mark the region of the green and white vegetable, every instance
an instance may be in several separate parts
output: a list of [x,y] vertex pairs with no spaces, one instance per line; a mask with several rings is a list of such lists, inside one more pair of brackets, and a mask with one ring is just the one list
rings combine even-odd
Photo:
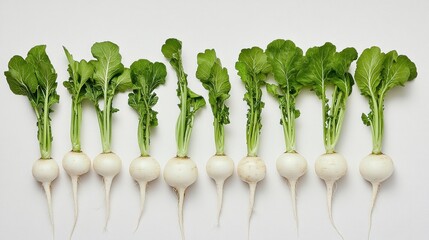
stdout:
[[197,166],[195,164],[188,156],[188,149],[193,125],[196,112],[206,104],[203,97],[195,93],[188,88],[187,75],[184,71],[182,60],[182,42],[176,39],[167,39],[165,43],[162,47],[162,54],[166,57],[177,74],[178,82],[177,94],[180,100],[179,106],[180,110],[180,114],[177,120],[176,131],[177,155],[168,161],[164,169],[164,178],[167,184],[171,186],[176,192],[179,198],[178,211],[179,223],[182,239],[184,239],[183,216],[183,202],[186,189],[196,181],[198,174]]
[[[340,154],[335,152],[335,147],[338,141],[341,131],[342,124],[345,116],[346,105],[348,98],[352,91],[352,87],[354,83],[352,75],[348,72],[350,65],[357,57],[357,51],[353,48],[347,48],[337,53],[336,48],[332,43],[325,43],[323,46],[310,48],[306,52],[302,69],[298,74],[297,79],[301,84],[310,88],[322,101],[323,136],[326,153],[322,155],[317,159],[315,164],[316,174],[325,181],[327,189],[327,197],[329,217],[331,222],[338,234],[342,237],[335,225],[333,221],[331,206],[334,183],[346,174],[347,170],[347,163],[344,157]],[[330,103],[326,95],[328,87],[333,87],[332,97]]]
[[65,47],[64,48],[65,54],[69,63],[68,66],[69,79],[63,83],[71,95],[72,97],[71,120],[70,135],[72,146],[72,150],[65,155],[62,162],[63,167],[70,177],[71,177],[74,203],[74,222],[70,237],[72,236],[77,222],[78,214],[78,203],[77,194],[78,180],[80,176],[85,174],[90,170],[91,164],[90,158],[81,149],[80,137],[82,120],[82,103],[85,98],[87,90],[86,82],[91,78],[94,72],[94,67],[84,59],[79,62],[74,60],[73,57]]
[[371,128],[373,146],[372,153],[360,161],[360,172],[363,178],[372,183],[372,198],[370,206],[369,235],[371,226],[372,213],[380,184],[391,176],[394,170],[392,159],[388,156],[382,153],[382,143],[384,131],[384,101],[388,91],[397,86],[401,86],[417,77],[417,70],[415,65],[406,55],[400,55],[394,50],[384,54],[378,47],[372,47],[364,50],[358,60],[355,75],[356,82],[362,94],[368,99],[371,111],[367,114],[362,114],[363,123]]
[[160,174],[160,164],[149,154],[150,138],[150,129],[158,125],[157,113],[153,108],[158,101],[158,97],[154,91],[156,88],[165,83],[165,79],[167,74],[165,64],[157,62],[153,63],[145,59],[141,59],[133,63],[130,68],[131,74],[131,78],[133,85],[133,92],[129,94],[128,104],[137,112],[139,118],[138,131],[138,141],[141,155],[132,161],[129,170],[130,174],[134,180],[138,182],[140,189],[140,193],[141,209],[137,227],[138,228],[143,212],[147,183],[158,178]]
[[209,91],[209,100],[214,118],[213,122],[215,143],[216,147],[216,154],[209,159],[206,166],[207,173],[216,183],[218,199],[217,216],[217,224],[219,224],[219,220],[222,207],[224,181],[233,174],[234,168],[234,163],[232,159],[226,155],[224,150],[225,138],[224,125],[230,123],[229,116],[229,109],[225,102],[230,96],[231,86],[227,69],[222,67],[219,57],[217,58],[215,50],[210,50],[208,49],[203,52],[199,53],[197,57],[198,65],[196,76],[202,83],[204,88]]
[[56,92],[57,84],[57,75],[53,66],[47,54],[45,45],[40,45],[32,48],[28,53],[26,58],[17,55],[12,57],[8,64],[8,71],[4,72],[11,91],[17,95],[22,95],[27,97],[33,109],[37,119],[38,137],[41,156],[33,165],[32,169],[32,173],[35,179],[41,183],[46,194],[48,205],[51,224],[54,232],[54,224],[51,200],[51,183],[58,177],[59,171],[58,164],[51,157],[52,142],[53,140],[50,115],[53,111],[53,106],[59,102],[59,96]]
[[262,127],[261,118],[262,109],[264,106],[264,102],[262,102],[262,93],[261,88],[265,83],[267,75],[271,72],[271,67],[268,62],[267,56],[261,48],[257,47],[247,49],[243,49],[240,54],[235,66],[242,81],[245,86],[246,91],[244,98],[248,106],[246,133],[247,154],[239,163],[237,169],[238,174],[241,180],[248,183],[250,189],[249,206],[248,229],[250,229],[250,221],[253,210],[255,192],[257,184],[259,181],[263,180],[266,174],[266,166],[263,160],[258,156],[258,152],[260,136],[260,132]]
[[292,199],[293,210],[297,228],[298,231],[298,225],[296,201],[296,184],[299,178],[305,174],[307,170],[307,161],[295,149],[295,119],[299,117],[300,113],[295,106],[296,99],[300,92],[303,86],[297,80],[297,75],[301,69],[303,58],[303,51],[290,40],[277,39],[270,43],[267,47],[266,53],[268,57],[268,60],[272,67],[272,71],[276,84],[267,84],[267,92],[271,95],[279,102],[279,107],[281,111],[281,126],[282,124],[285,139],[286,151],[277,159],[276,166],[279,173],[282,177],[286,178],[290,186]]
[[[106,219],[105,228],[107,227],[110,211],[110,190],[112,181],[116,175],[120,172],[122,163],[120,157],[111,151],[112,129],[112,115],[119,110],[112,107],[112,103],[115,95],[126,90],[131,89],[132,85],[129,69],[125,68],[121,62],[121,56],[119,52],[119,47],[115,44],[111,42],[100,42],[93,45],[91,49],[92,54],[96,60],[89,61],[94,67],[94,73],[92,78],[86,83],[88,89],[86,97],[94,104],[101,134],[102,148],[102,153],[97,156],[94,160],[93,166],[96,173],[103,177],[105,187],[106,201]],[[103,110],[100,109],[99,102],[103,99]]]

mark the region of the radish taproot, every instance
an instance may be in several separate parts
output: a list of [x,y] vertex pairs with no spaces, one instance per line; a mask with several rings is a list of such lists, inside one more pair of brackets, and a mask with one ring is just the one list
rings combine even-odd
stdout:
[[153,108],[158,100],[158,96],[153,91],[159,86],[165,83],[166,74],[166,68],[164,64],[157,62],[153,63],[145,59],[141,59],[133,63],[130,67],[133,92],[129,94],[128,104],[137,112],[139,118],[138,129],[138,141],[141,155],[132,161],[129,168],[130,174],[139,185],[140,191],[140,213],[137,224],[136,231],[138,227],[143,213],[147,183],[158,178],[160,174],[160,164],[149,154],[150,138],[150,129],[158,125],[157,112]]
[[364,179],[371,183],[372,187],[372,194],[370,206],[368,239],[370,236],[372,214],[378,191],[380,184],[390,177],[393,173],[394,169],[392,158],[382,153],[382,143],[384,132],[384,101],[387,92],[394,87],[398,86],[402,86],[407,82],[417,77],[417,70],[415,64],[406,56],[400,55],[394,50],[384,54],[379,47],[372,47],[364,50],[358,60],[355,75],[356,83],[362,94],[368,99],[371,110],[369,114],[362,114],[362,119],[363,123],[371,128],[373,146],[372,153],[361,160],[360,165],[360,173]]
[[78,205],[77,190],[79,177],[89,172],[91,165],[91,161],[87,155],[87,154],[82,151],[81,146],[80,138],[82,119],[82,103],[85,98],[87,88],[86,83],[92,76],[94,71],[94,67],[86,61],[82,60],[79,62],[74,60],[73,57],[65,47],[63,47],[68,61],[68,67],[69,79],[63,83],[71,95],[72,97],[71,123],[70,128],[70,135],[72,146],[72,150],[65,155],[62,162],[63,167],[70,177],[72,182],[72,187],[74,207],[74,221],[70,237],[71,239],[76,226],[78,215]]
[[248,231],[250,230],[250,221],[253,210],[254,200],[257,183],[265,178],[266,172],[266,166],[263,160],[258,155],[259,142],[260,138],[260,133],[262,126],[262,119],[261,115],[264,104],[262,100],[262,93],[261,88],[265,83],[267,75],[271,72],[271,67],[263,50],[258,47],[254,47],[246,49],[242,49],[235,67],[245,87],[246,91],[244,98],[249,108],[248,107],[246,130],[246,135],[247,155],[239,161],[237,168],[237,172],[241,180],[248,183],[250,192],[249,200]]
[[217,226],[219,222],[223,199],[223,192],[224,182],[233,174],[234,168],[234,161],[224,153],[225,137],[224,125],[230,123],[229,116],[229,109],[225,102],[229,97],[231,86],[227,69],[222,67],[220,60],[216,55],[215,49],[210,50],[208,49],[203,52],[199,53],[197,57],[198,65],[196,76],[202,83],[203,87],[209,92],[209,100],[214,118],[213,122],[216,151],[215,155],[209,159],[206,166],[206,170],[209,176],[215,181],[218,199],[217,210]]
[[[100,130],[102,146],[102,153],[95,157],[93,164],[94,171],[98,174],[103,177],[105,189],[106,213],[105,229],[107,228],[110,212],[110,191],[112,182],[114,178],[121,170],[122,162],[119,156],[112,152],[111,148],[112,132],[112,115],[119,110],[112,106],[114,97],[117,93],[126,91],[132,87],[129,69],[125,68],[121,62],[121,56],[119,52],[119,48],[115,43],[108,42],[99,42],[94,44],[91,49],[91,53],[96,60],[89,61],[94,67],[94,73],[92,77],[86,84],[88,89],[87,94],[88,99],[92,102],[95,108]],[[103,110],[100,109],[99,102],[103,99]]]
[[[357,51],[353,48],[347,48],[337,53],[336,48],[332,43],[326,43],[322,46],[314,47],[307,50],[303,62],[302,69],[297,76],[298,82],[314,91],[322,103],[323,135],[324,144],[326,152],[317,159],[315,163],[316,174],[325,181],[327,192],[327,200],[329,217],[332,224],[339,235],[343,237],[335,225],[332,216],[332,202],[333,188],[335,183],[347,173],[347,163],[345,158],[340,154],[335,152],[335,147],[339,139],[342,125],[345,115],[346,105],[348,98],[352,91],[352,87],[354,83],[353,77],[348,71],[351,64],[357,57]],[[332,95],[330,103],[327,94],[328,87],[332,87]]]
[[13,56],[8,63],[8,71],[4,72],[7,81],[11,91],[17,95],[22,95],[27,97],[35,113],[37,120],[39,146],[41,155],[40,159],[35,161],[32,168],[32,173],[35,179],[41,183],[45,192],[47,200],[51,225],[53,234],[54,234],[54,223],[51,199],[51,183],[59,176],[59,170],[57,162],[51,158],[52,144],[53,138],[52,134],[50,113],[53,112],[53,106],[59,102],[59,96],[56,92],[57,84],[57,75],[53,66],[47,54],[45,45],[39,45],[30,49],[25,59],[20,56]]
[[169,61],[176,73],[178,80],[178,85],[177,94],[180,100],[179,106],[180,110],[176,125],[176,133],[177,155],[168,161],[164,169],[164,179],[168,185],[172,187],[177,194],[178,198],[178,211],[179,225],[182,239],[185,238],[183,223],[183,203],[186,189],[196,181],[198,176],[198,172],[196,164],[188,156],[188,149],[193,125],[196,112],[201,108],[205,106],[206,103],[203,97],[195,93],[188,88],[187,75],[184,71],[182,60],[182,42],[173,38],[167,39],[161,50],[163,54]]
[[298,230],[298,222],[296,202],[296,186],[298,179],[306,173],[307,169],[307,161],[295,149],[296,138],[295,135],[295,119],[299,117],[300,113],[295,106],[296,99],[303,86],[296,79],[298,73],[301,69],[303,54],[302,50],[289,40],[278,39],[270,43],[267,47],[266,52],[268,60],[272,67],[272,71],[276,84],[267,84],[267,92],[271,95],[279,102],[279,107],[281,111],[281,124],[283,128],[286,150],[277,160],[276,165],[279,174],[287,180],[290,186],[292,200],[293,212],[296,224],[297,232]]

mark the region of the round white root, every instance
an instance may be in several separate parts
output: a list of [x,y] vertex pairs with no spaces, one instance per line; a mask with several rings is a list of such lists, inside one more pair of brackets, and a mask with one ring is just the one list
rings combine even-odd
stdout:
[[140,191],[140,213],[135,231],[138,229],[143,213],[145,198],[146,189],[147,183],[154,180],[158,178],[160,174],[160,166],[158,162],[152,157],[148,156],[144,157],[142,156],[133,160],[130,165],[129,170],[130,174],[133,178],[139,185]]
[[206,170],[209,177],[210,177],[214,180],[216,184],[218,200],[217,199],[218,204],[217,211],[217,225],[219,225],[220,213],[221,213],[223,198],[223,188],[225,180],[230,177],[233,173],[234,169],[234,164],[233,160],[229,157],[224,155],[213,155],[208,161],[206,166]]
[[112,153],[101,153],[95,158],[93,163],[93,167],[96,173],[103,177],[104,184],[105,188],[106,214],[105,230],[106,230],[110,214],[110,191],[112,182],[115,176],[121,171],[122,163],[121,159],[116,154],[111,152]]
[[41,183],[44,189],[46,196],[48,204],[49,215],[53,233],[54,235],[54,225],[52,205],[51,196],[51,183],[58,177],[59,173],[59,168],[57,162],[52,159],[40,159],[35,162],[34,163],[32,169],[32,173],[35,179]]
[[78,215],[78,201],[77,196],[78,178],[82,175],[86,174],[90,170],[91,162],[89,158],[85,153],[81,152],[75,152],[71,151],[66,154],[63,159],[62,163],[63,167],[68,174],[71,178],[72,182],[73,197],[74,205],[74,223],[70,235],[70,239],[71,239],[75,229],[77,221]]
[[360,173],[363,178],[372,184],[372,194],[370,206],[369,221],[368,239],[370,238],[370,234],[372,225],[372,214],[375,204],[380,184],[389,178],[393,174],[394,168],[393,161],[389,156],[382,154],[370,154],[360,161]]
[[248,226],[248,234],[250,229],[250,221],[252,214],[253,210],[254,200],[257,183],[265,178],[266,172],[266,166],[263,160],[259,157],[251,157],[247,156],[240,160],[237,168],[237,172],[241,180],[249,184],[250,191],[249,202]]
[[342,235],[337,228],[333,220],[332,213],[332,203],[333,189],[335,182],[345,175],[347,171],[347,163],[345,159],[341,154],[337,153],[329,153],[321,155],[316,161],[315,166],[316,174],[325,181],[327,189],[327,201],[329,217],[332,225],[341,238],[344,239]]
[[307,162],[301,154],[297,153],[288,153],[284,153],[277,159],[276,166],[279,173],[282,177],[286,178],[290,186],[293,210],[297,231],[298,233],[298,219],[297,215],[296,196],[296,184],[299,178],[304,175],[307,171]]
[[178,211],[179,225],[181,233],[182,239],[185,239],[183,223],[183,205],[184,197],[186,189],[196,181],[198,176],[198,172],[197,167],[193,161],[189,158],[174,157],[168,161],[164,169],[164,179],[168,185],[172,187],[176,192],[178,196]]

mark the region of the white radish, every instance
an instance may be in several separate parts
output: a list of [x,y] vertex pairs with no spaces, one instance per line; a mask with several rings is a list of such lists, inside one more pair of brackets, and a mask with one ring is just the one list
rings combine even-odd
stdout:
[[71,238],[73,234],[74,230],[76,226],[78,215],[78,205],[77,190],[79,177],[89,172],[91,166],[91,162],[88,156],[83,152],[79,152],[69,151],[64,157],[62,163],[63,167],[67,173],[70,177],[72,182],[74,209],[74,222],[70,237]]
[[327,190],[327,198],[328,210],[329,216],[331,223],[338,234],[344,239],[342,235],[337,228],[333,220],[332,213],[332,204],[333,188],[335,183],[346,174],[347,170],[347,163],[345,159],[341,154],[337,153],[327,153],[322,155],[316,160],[315,165],[316,174],[325,181],[326,186]]
[[296,185],[299,178],[304,175],[307,171],[307,162],[303,156],[296,152],[284,152],[277,160],[276,165],[278,173],[287,180],[290,186],[291,196],[292,200],[293,210],[295,220],[297,229],[298,231],[298,219],[297,215],[296,196]]
[[51,159],[40,159],[35,162],[34,163],[32,169],[32,173],[35,179],[41,183],[46,195],[48,205],[50,220],[52,227],[54,233],[54,225],[52,205],[51,196],[51,183],[58,177],[59,173],[59,169],[58,165],[55,160]]
[[380,184],[386,180],[392,175],[394,171],[394,167],[392,159],[388,156],[384,154],[370,154],[361,160],[360,164],[360,168],[359,168],[361,176],[366,180],[371,183],[372,187],[372,194],[370,206],[369,223],[368,240],[369,238],[371,229],[372,221],[372,214],[375,203],[377,197],[378,191]]
[[233,174],[234,170],[234,164],[233,160],[229,157],[225,155],[213,155],[208,161],[206,165],[206,169],[208,176],[214,180],[216,184],[218,200],[217,215],[217,225],[219,225],[220,213],[221,213],[223,198],[223,189],[225,180]]
[[255,157],[247,156],[240,160],[238,165],[237,170],[238,175],[242,181],[248,183],[250,191],[249,200],[248,228],[248,231],[250,228],[250,221],[253,210],[254,201],[256,188],[258,182],[264,179],[266,174],[266,166],[264,162],[260,157]]
[[158,178],[160,174],[160,166],[158,162],[152,157],[148,156],[142,156],[133,160],[130,165],[129,170],[130,174],[133,178],[139,185],[140,191],[140,209],[141,209],[137,224],[136,229],[137,230],[141,220],[143,212],[144,206],[146,189],[147,183],[152,181]]
[[110,191],[112,182],[114,178],[121,170],[122,166],[122,162],[118,155],[112,152],[108,153],[102,153],[97,156],[94,160],[93,167],[96,173],[103,177],[105,188],[106,213],[105,231],[106,230],[110,214]]
[[173,188],[176,192],[178,196],[178,211],[179,225],[181,233],[182,239],[185,239],[183,223],[183,203],[186,189],[196,181],[198,176],[198,170],[195,164],[190,158],[186,157],[174,157],[168,161],[164,169],[164,178],[167,184]]

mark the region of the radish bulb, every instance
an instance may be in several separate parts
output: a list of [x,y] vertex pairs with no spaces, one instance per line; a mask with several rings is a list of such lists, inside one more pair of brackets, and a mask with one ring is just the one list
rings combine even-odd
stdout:
[[306,173],[307,169],[307,163],[303,156],[302,156],[295,151],[296,140],[295,127],[295,119],[299,117],[300,113],[295,106],[296,99],[301,91],[302,85],[297,80],[297,75],[301,70],[301,63],[303,58],[303,54],[302,50],[289,40],[278,39],[271,42],[267,47],[266,51],[268,60],[272,67],[272,73],[276,82],[275,84],[266,84],[267,92],[277,100],[281,113],[281,124],[283,128],[286,150],[277,160],[276,166],[279,174],[286,179],[289,184],[291,193],[293,212],[297,233],[299,234],[297,209],[296,202],[296,186],[298,179]]
[[59,172],[57,163],[51,157],[53,136],[52,135],[50,112],[51,114],[54,110],[53,106],[59,102],[59,96],[56,91],[57,85],[57,75],[53,66],[47,54],[45,45],[39,45],[30,49],[25,59],[17,55],[11,58],[8,64],[8,71],[4,71],[10,90],[16,95],[26,96],[29,101],[37,119],[37,123],[38,131],[37,135],[39,143],[41,158],[33,164],[32,173],[35,179],[41,183],[44,189],[47,199],[53,236],[55,232],[54,227],[53,213],[51,199],[51,184],[58,176]]
[[183,221],[183,203],[186,189],[196,181],[198,176],[198,172],[197,167],[191,159],[187,157],[174,157],[168,161],[164,169],[164,179],[168,185],[172,187],[177,194],[178,198],[178,211],[179,225],[181,233],[182,239],[185,239]]
[[394,168],[392,160],[390,157],[382,153],[382,143],[384,132],[384,102],[386,94],[389,90],[397,86],[404,86],[405,83],[414,79],[418,76],[416,66],[406,55],[400,55],[394,50],[387,53],[383,53],[380,48],[374,46],[364,50],[358,60],[355,74],[356,82],[361,92],[368,100],[371,112],[367,114],[362,114],[362,119],[363,123],[371,128],[373,146],[372,153],[360,161],[360,173],[364,179],[371,183],[372,187],[372,195],[370,203],[368,239],[370,238],[371,227],[372,223],[372,214],[380,184],[386,180],[393,174]]
[[35,179],[41,183],[46,195],[48,206],[50,221],[53,229],[54,229],[54,225],[52,205],[51,196],[51,183],[57,178],[59,174],[59,170],[58,165],[53,159],[40,159],[35,162],[34,163],[32,169],[32,173]]
[[158,98],[156,93],[152,92],[160,85],[165,83],[166,73],[167,75],[165,64],[157,62],[153,63],[144,59],[140,59],[132,64],[130,68],[131,74],[131,79],[133,86],[133,92],[129,94],[128,104],[137,112],[139,118],[138,129],[138,141],[141,155],[132,161],[129,169],[130,173],[134,180],[138,182],[140,190],[140,213],[137,224],[136,229],[138,229],[143,213],[147,183],[152,181],[158,178],[160,174],[160,165],[154,158],[149,155],[150,139],[150,132],[151,128],[157,126],[158,122],[157,117],[157,112],[153,110]]
[[217,225],[219,225],[220,215],[222,208],[223,196],[223,192],[224,182],[233,174],[234,170],[234,164],[233,160],[229,157],[225,155],[214,155],[207,161],[206,169],[208,176],[212,178],[215,182],[217,191],[217,198],[218,196],[217,205]]
[[[119,52],[119,47],[114,43],[106,41],[107,42],[96,42],[91,48],[91,53],[96,60],[91,60],[91,64],[94,68],[92,77],[86,83],[87,92],[86,97],[91,101],[95,108],[99,125],[102,147],[102,153],[97,156],[94,160],[93,165],[95,172],[100,175],[103,179],[105,191],[106,211],[106,220],[104,229],[106,232],[110,213],[110,191],[112,182],[115,176],[121,171],[122,165],[120,157],[113,153],[111,148],[112,136],[112,120],[113,114],[119,110],[113,107],[113,102],[114,96],[120,92],[124,92],[132,87],[130,69],[125,68],[121,62],[122,57]],[[99,101],[103,101],[103,111],[100,107]]]
[[177,155],[168,161],[164,169],[164,179],[168,185],[172,187],[177,194],[178,200],[178,211],[179,225],[182,239],[185,239],[183,219],[183,205],[186,189],[196,181],[198,175],[198,171],[196,165],[188,156],[188,151],[195,115],[198,110],[205,106],[206,103],[203,97],[197,94],[188,88],[187,75],[184,70],[182,62],[182,42],[176,39],[172,38],[166,40],[161,50],[163,54],[169,61],[176,73],[178,80],[178,85],[177,94],[180,100],[179,106],[180,110],[176,125],[176,135]]
[[94,170],[98,175],[102,176],[104,184],[105,190],[106,214],[105,229],[107,229],[107,226],[110,215],[110,195],[111,185],[114,178],[121,170],[122,166],[122,162],[120,158],[116,154],[111,152],[112,153],[102,153],[97,156],[94,160],[93,165]]
[[70,137],[72,145],[72,150],[65,155],[62,162],[63,167],[70,177],[72,182],[72,187],[74,207],[74,221],[70,237],[71,240],[77,223],[78,215],[78,197],[77,199],[78,192],[77,190],[79,177],[89,172],[91,165],[91,161],[87,155],[81,149],[80,137],[82,121],[82,102],[85,100],[88,89],[86,83],[92,75],[94,71],[94,67],[86,61],[82,60],[79,62],[74,60],[73,57],[65,47],[63,47],[66,56],[69,64],[68,63],[69,80],[64,82],[64,85],[72,96],[71,122],[70,131]]
[[262,127],[262,119],[261,115],[264,104],[262,100],[262,94],[261,87],[267,82],[265,82],[267,75],[271,72],[271,67],[267,60],[267,56],[261,48],[257,47],[252,47],[254,48],[242,49],[235,67],[245,87],[246,91],[244,98],[248,106],[246,129],[246,134],[247,156],[242,159],[239,163],[237,169],[238,174],[241,180],[249,184],[250,191],[249,204],[248,227],[248,238],[250,235],[250,222],[254,204],[254,199],[257,183],[265,178],[266,168],[265,164],[259,156],[258,158],[258,152],[260,136],[260,132]]
[[[345,48],[341,52],[337,52],[336,47],[331,43],[327,42],[323,46],[319,46],[308,49],[300,66],[302,69],[297,73],[297,81],[305,87],[309,87],[318,97],[322,101],[323,138],[325,149],[325,153],[316,160],[315,167],[317,175],[325,182],[327,190],[327,201],[329,218],[333,227],[341,238],[343,238],[336,226],[335,226],[332,214],[332,203],[333,187],[336,182],[347,173],[347,162],[343,156],[335,152],[335,147],[339,139],[346,110],[346,106],[348,98],[352,91],[352,87],[354,83],[353,77],[348,71],[351,64],[356,59],[358,54],[354,48]],[[327,91],[330,87],[332,91],[332,96],[328,100]]]
[[138,157],[131,162],[129,170],[130,174],[133,178],[139,185],[140,191],[140,213],[137,224],[136,229],[137,230],[141,219],[143,214],[147,183],[152,181],[158,178],[160,174],[160,166],[158,162],[152,157]]
[[76,226],[78,215],[78,205],[77,190],[79,177],[89,172],[91,166],[91,162],[89,158],[85,153],[81,152],[77,152],[71,151],[64,156],[62,163],[63,167],[67,173],[70,177],[72,182],[73,200],[74,204],[74,222],[70,238],[73,234],[74,230]]
[[343,238],[341,234],[337,228],[333,220],[332,213],[332,204],[333,188],[335,183],[346,174],[347,170],[347,163],[345,159],[341,154],[335,153],[330,153],[328,154],[323,154],[316,160],[315,165],[316,174],[325,181],[326,186],[327,190],[327,200],[328,210],[329,216],[331,223],[339,235]]
[[230,157],[226,156],[224,151],[225,139],[224,125],[229,123],[229,109],[225,102],[230,97],[229,93],[231,89],[231,86],[227,69],[222,67],[220,60],[216,55],[215,49],[210,50],[208,49],[203,52],[199,53],[197,57],[198,66],[196,76],[201,82],[204,88],[208,90],[209,100],[214,119],[213,121],[216,150],[216,154],[209,159],[206,166],[207,174],[215,181],[217,192],[217,225],[219,225],[220,215],[222,207],[223,197],[223,190],[224,182],[233,174],[234,168],[234,162]]

